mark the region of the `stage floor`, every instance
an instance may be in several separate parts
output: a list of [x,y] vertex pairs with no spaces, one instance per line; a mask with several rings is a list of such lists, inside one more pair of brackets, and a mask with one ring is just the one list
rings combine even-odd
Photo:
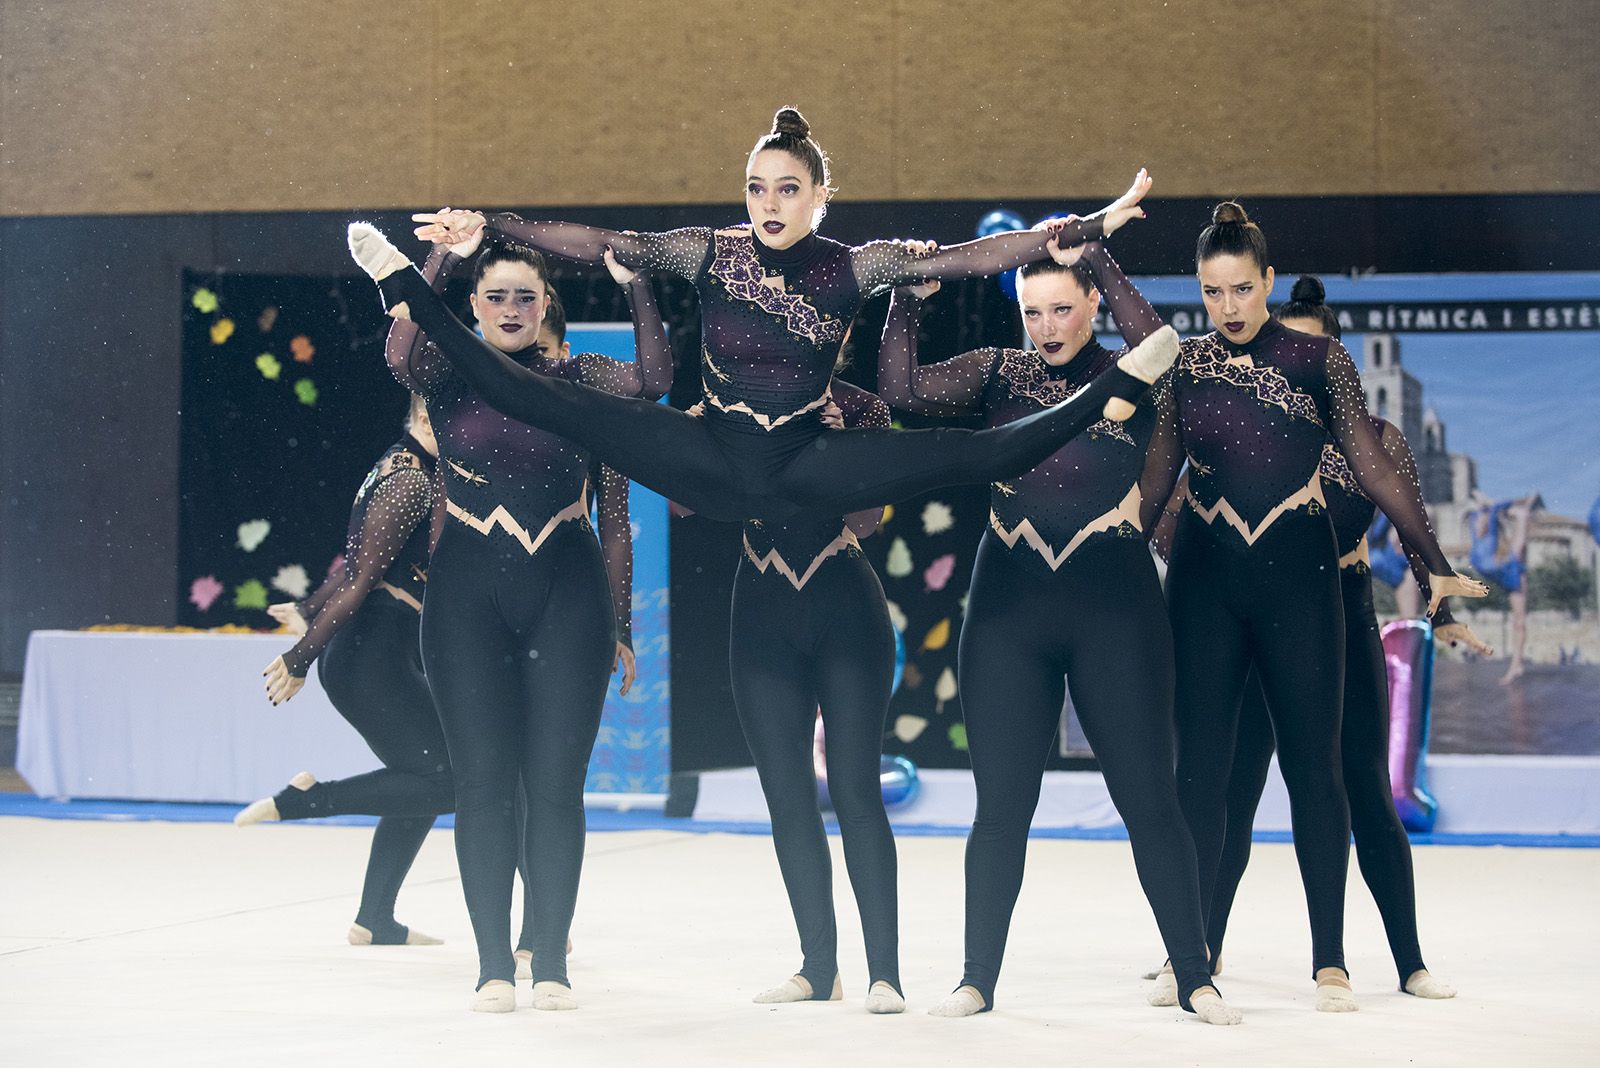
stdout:
[[352,947],[345,944],[371,830],[361,827],[46,820],[0,817],[0,1059],[9,1064],[466,1064],[510,1056],[547,1064],[948,1064],[1045,1062],[1144,1064],[1596,1064],[1600,1048],[1591,1019],[1600,986],[1591,957],[1600,943],[1600,849],[1419,847],[1416,851],[1424,945],[1431,967],[1463,992],[1454,1002],[1423,1002],[1397,993],[1377,915],[1352,865],[1347,947],[1362,1011],[1341,1017],[1312,1011],[1303,902],[1290,845],[1259,844],[1241,891],[1220,984],[1247,1020],[1239,1029],[1206,1028],[1175,1010],[1148,1008],[1139,974],[1163,956],[1124,841],[1034,840],[995,1013],[963,1020],[930,1019],[925,1011],[957,980],[961,964],[961,837],[903,837],[899,843],[903,976],[911,1009],[904,1017],[867,1016],[859,928],[834,837],[845,1002],[759,1007],[748,998],[788,976],[800,959],[770,841],[762,836],[662,831],[591,833],[570,971],[584,1008],[574,1013],[538,1013],[526,1007],[499,1017],[466,1011],[476,967],[449,831],[430,836],[401,900],[400,920],[448,940],[440,948]]

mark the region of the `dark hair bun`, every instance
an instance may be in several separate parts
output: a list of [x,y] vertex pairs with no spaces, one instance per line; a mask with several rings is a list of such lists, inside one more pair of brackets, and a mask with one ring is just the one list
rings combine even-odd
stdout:
[[776,112],[773,122],[772,133],[777,135],[788,136],[803,140],[810,136],[810,125],[796,108],[785,106]]
[[1216,225],[1247,225],[1251,222],[1243,206],[1233,201],[1224,201],[1214,207],[1212,215],[1212,222]]
[[1306,275],[1298,278],[1292,287],[1290,299],[1292,303],[1322,304],[1326,303],[1326,293],[1324,284],[1316,276]]

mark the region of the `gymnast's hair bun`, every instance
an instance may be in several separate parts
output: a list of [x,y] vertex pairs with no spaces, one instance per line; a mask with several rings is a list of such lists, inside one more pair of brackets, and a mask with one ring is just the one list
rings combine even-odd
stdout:
[[808,138],[811,132],[809,124],[797,109],[786,106],[779,109],[774,116],[772,131],[774,135],[787,136],[802,140]]
[[1212,221],[1214,225],[1250,225],[1249,215],[1239,203],[1232,201],[1224,201],[1219,203],[1213,208]]
[[1324,285],[1316,276],[1306,275],[1298,278],[1292,287],[1290,299],[1292,303],[1321,304],[1326,303],[1326,293]]

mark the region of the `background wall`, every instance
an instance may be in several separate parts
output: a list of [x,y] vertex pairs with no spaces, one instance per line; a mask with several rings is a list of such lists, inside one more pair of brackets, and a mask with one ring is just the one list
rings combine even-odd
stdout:
[[714,202],[736,197],[744,153],[781,103],[800,105],[837,161],[840,189],[858,201],[1113,194],[1142,162],[1157,176],[1159,195],[1394,194],[1596,190],[1600,69],[1593,57],[1594,0],[1541,0],[1536,4],[1442,0],[1308,0],[1272,7],[1249,0],[1175,0],[1094,5],[1025,0],[978,5],[962,0],[826,0],[779,10],[720,0],[683,5],[621,0],[511,4],[481,0],[390,0],[384,4],[279,0],[267,5],[0,0],[0,215],[401,208],[430,203],[659,204]]
[[[19,672],[28,630],[105,622],[175,622],[182,271],[350,274],[342,226],[359,212],[402,234],[405,211],[438,203],[483,204],[642,230],[736,220],[743,155],[779,103],[801,105],[836,160],[840,197],[825,232],[844,241],[899,234],[963,241],[982,212],[1002,202],[1032,219],[1066,206],[1081,211],[1120,191],[1141,162],[1158,177],[1149,220],[1117,237],[1118,256],[1133,273],[1183,272],[1211,197],[1241,194],[1269,231],[1280,271],[1600,269],[1600,69],[1590,51],[1595,0],[1459,4],[1438,0],[1362,0],[1268,8],[1238,0],[1097,6],[1030,0],[978,6],[945,0],[811,3],[793,25],[727,0],[671,5],[601,0],[583,4],[397,0],[381,5],[280,0],[260,6],[0,0],[0,676]],[[693,347],[693,320],[669,309],[680,340]]]

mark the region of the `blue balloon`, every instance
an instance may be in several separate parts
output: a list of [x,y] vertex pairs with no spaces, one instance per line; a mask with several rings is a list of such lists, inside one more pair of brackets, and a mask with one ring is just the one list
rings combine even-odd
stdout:
[[1597,498],[1588,515],[1588,524],[1591,534],[1598,544],[1600,541],[1600,498]]
[[882,755],[880,759],[880,784],[885,807],[892,808],[909,803],[918,794],[920,782],[915,764],[903,756]]
[[978,223],[976,234],[979,238],[991,236],[998,233],[1025,229],[1026,225],[1021,216],[1012,210],[997,208],[984,215]]
[[1038,221],[1036,225],[1042,224],[1051,220],[1061,219],[1064,220],[1068,218],[1070,213],[1058,211],[1053,212],[1041,217]]
[[1018,300],[1018,281],[1019,273],[1016,269],[1003,272],[996,276],[996,280],[1002,291],[1010,301]]

